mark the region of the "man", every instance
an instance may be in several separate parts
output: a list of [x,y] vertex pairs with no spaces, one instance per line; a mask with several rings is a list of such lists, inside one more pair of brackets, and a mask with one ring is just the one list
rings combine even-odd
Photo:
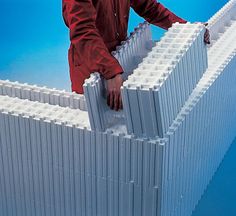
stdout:
[[[82,94],[84,80],[89,77],[92,72],[99,72],[107,81],[107,102],[111,109],[117,110],[122,109],[122,103],[120,91],[123,81],[121,75],[123,73],[123,69],[117,60],[111,55],[111,51],[115,50],[116,46],[120,44],[120,41],[126,40],[130,6],[138,14],[150,23],[165,29],[171,27],[173,23],[177,22],[182,23],[186,23],[186,21],[175,15],[161,4],[153,0],[63,0],[63,16],[65,23],[70,30],[70,39],[71,43],[68,54],[70,70],[70,76],[72,84],[72,91]],[[206,31],[205,38],[205,43],[210,43],[208,30]]]

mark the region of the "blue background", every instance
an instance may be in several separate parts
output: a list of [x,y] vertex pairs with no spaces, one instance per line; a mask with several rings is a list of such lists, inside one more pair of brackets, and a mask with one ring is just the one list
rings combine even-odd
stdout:
[[[68,70],[67,56],[67,52],[69,44],[69,38],[68,31],[63,22],[61,10],[61,1],[55,0],[1,0],[0,27],[1,25],[0,44],[0,78],[3,79],[17,80],[21,82],[36,83],[40,85],[45,85],[62,89],[70,90],[70,82]],[[189,21],[206,21],[228,1],[226,0],[208,0],[207,5],[205,0],[161,0],[162,3],[178,15]],[[131,10],[129,26],[129,32],[143,20]],[[153,38],[156,39],[160,38],[164,31],[157,27],[153,26]]]
[[[45,85],[51,87],[62,89],[70,90],[70,83],[68,70],[67,53],[69,42],[68,30],[64,25],[61,12],[61,1],[55,0],[45,1],[47,0],[1,0],[0,27],[1,25],[0,44],[0,79],[9,79],[13,81],[27,82],[31,84]],[[205,193],[192,216],[236,216],[236,163],[235,159],[236,151],[236,141],[235,141]],[[161,2],[179,16],[191,22],[198,21],[206,21],[225,4],[228,0],[177,0],[162,0]],[[129,26],[129,32],[133,30],[143,19],[137,15],[131,10]],[[160,38],[164,31],[157,27],[152,26],[153,38],[156,40]]]

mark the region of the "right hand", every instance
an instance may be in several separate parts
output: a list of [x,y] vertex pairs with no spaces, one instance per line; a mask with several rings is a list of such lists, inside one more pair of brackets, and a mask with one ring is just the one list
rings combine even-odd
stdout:
[[115,110],[117,111],[121,109],[123,109],[121,94],[121,90],[120,89],[123,83],[123,80],[121,74],[117,74],[116,76],[112,78],[107,80],[107,104],[110,108]]

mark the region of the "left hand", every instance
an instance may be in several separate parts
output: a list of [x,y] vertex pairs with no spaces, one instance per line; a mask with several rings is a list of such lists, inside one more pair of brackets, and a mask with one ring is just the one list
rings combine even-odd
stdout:
[[[206,30],[204,36],[204,40],[205,44],[210,44],[210,34],[208,29],[206,28]],[[196,23],[200,23],[206,26],[207,27],[208,23],[198,22],[194,22]]]
[[[206,28],[206,30],[204,36],[204,41],[206,44],[210,44],[210,36],[209,29]],[[209,24],[207,23],[202,23],[206,26]]]

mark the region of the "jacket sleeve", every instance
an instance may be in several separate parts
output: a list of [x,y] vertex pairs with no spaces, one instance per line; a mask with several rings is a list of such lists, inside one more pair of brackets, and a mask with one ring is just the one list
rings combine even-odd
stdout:
[[181,23],[185,23],[188,22],[184,20],[174,14],[160,3],[155,0],[131,0],[131,6],[134,10],[135,12],[141,16],[150,23],[160,27],[167,30],[167,29],[171,27],[173,23],[177,22]]
[[91,0],[63,0],[63,17],[65,22],[70,30],[70,40],[72,44],[76,49],[76,53],[82,63],[86,65],[90,72],[99,72],[105,79],[109,79],[117,74],[121,73],[124,71],[116,58],[111,55],[96,27],[96,11],[94,6]]

